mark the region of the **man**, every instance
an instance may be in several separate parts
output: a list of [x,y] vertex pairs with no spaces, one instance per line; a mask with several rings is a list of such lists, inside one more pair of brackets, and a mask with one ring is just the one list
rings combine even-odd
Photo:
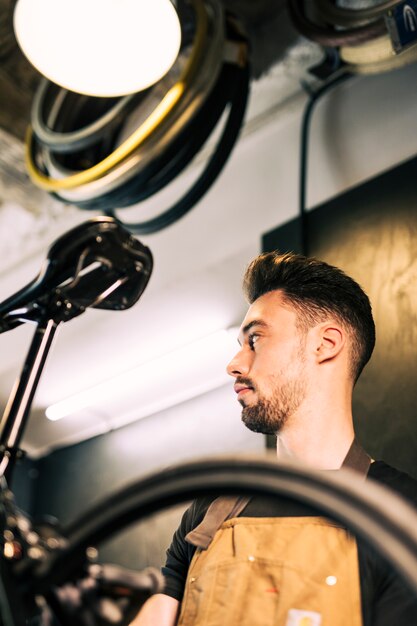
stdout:
[[[356,542],[345,529],[319,515],[311,508],[282,497],[272,500],[257,497],[234,499],[221,497],[216,499],[201,498],[186,511],[167,554],[165,593],[154,596],[145,605],[133,624],[137,626],[316,626],[407,626],[417,623],[417,602],[389,568],[366,546]],[[239,333],[240,350],[228,365],[228,373],[235,379],[234,388],[242,408],[242,421],[254,432],[277,435],[277,458],[292,457],[318,470],[338,470],[344,465],[386,484],[417,504],[417,484],[413,479],[379,461],[373,463],[355,440],[351,404],[353,387],[372,353],[375,341],[375,329],[369,300],[358,284],[338,269],[320,261],[293,254],[271,253],[259,255],[249,266],[244,277],[244,290],[250,306]]]

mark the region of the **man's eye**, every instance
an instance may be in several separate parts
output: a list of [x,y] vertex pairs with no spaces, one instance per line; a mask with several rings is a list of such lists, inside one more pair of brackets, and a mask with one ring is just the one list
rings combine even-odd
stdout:
[[259,337],[255,334],[250,334],[248,337],[248,343],[250,348],[253,349],[256,342],[258,338]]

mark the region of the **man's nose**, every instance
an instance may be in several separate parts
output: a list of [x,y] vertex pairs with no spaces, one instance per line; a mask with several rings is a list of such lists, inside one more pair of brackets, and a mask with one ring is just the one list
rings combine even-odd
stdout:
[[236,377],[243,375],[247,375],[249,368],[249,364],[242,354],[242,350],[239,350],[227,366],[226,370],[229,375]]

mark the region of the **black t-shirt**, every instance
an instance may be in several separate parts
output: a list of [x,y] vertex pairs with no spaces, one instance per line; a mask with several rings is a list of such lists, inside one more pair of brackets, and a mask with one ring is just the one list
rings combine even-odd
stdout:
[[[362,607],[364,626],[417,626],[417,599],[387,563],[366,544],[362,540],[358,540],[358,547],[362,600]],[[214,497],[198,498],[185,512],[168,550],[166,564],[162,569],[165,579],[165,588],[164,593],[180,601],[182,600],[188,569],[195,550],[194,546],[185,541],[185,536],[201,522]],[[323,515],[321,511],[315,509],[308,505],[282,496],[271,498],[253,496],[240,515],[246,517],[286,517]],[[381,483],[404,497],[417,508],[417,481],[406,474],[393,468],[381,461],[376,461],[370,465],[368,477]]]

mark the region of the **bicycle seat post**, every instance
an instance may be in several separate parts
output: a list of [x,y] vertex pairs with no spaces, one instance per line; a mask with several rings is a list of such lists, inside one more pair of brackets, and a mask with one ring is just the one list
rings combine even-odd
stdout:
[[20,454],[19,445],[29,414],[34,395],[36,391],[43,368],[59,324],[55,319],[48,319],[38,323],[23,367],[20,375],[16,381],[10,396],[0,423],[0,450],[2,457],[0,464],[0,476],[4,476],[10,486],[11,477],[16,458]]

